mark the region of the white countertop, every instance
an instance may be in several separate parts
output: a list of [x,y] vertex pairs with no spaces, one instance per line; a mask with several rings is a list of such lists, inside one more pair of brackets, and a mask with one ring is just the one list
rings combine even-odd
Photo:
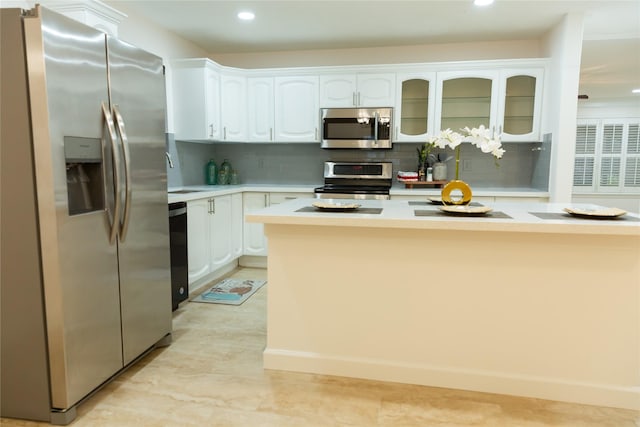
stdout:
[[[389,228],[420,229],[441,229],[475,231],[492,231],[581,234],[624,235],[640,237],[640,221],[636,221],[640,216],[629,213],[617,219],[606,220],[577,218],[565,215],[558,219],[542,219],[531,214],[531,212],[540,212],[564,214],[563,207],[570,207],[588,209],[600,208],[598,206],[586,204],[534,203],[518,202],[484,203],[492,208],[494,213],[502,212],[511,218],[494,218],[489,214],[485,216],[456,216],[440,213],[438,206],[428,203],[417,205],[410,205],[408,201],[398,200],[377,201],[373,200],[353,201],[364,207],[382,208],[382,212],[378,214],[351,212],[325,212],[321,211],[295,212],[299,209],[310,206],[318,199],[308,198],[299,198],[246,214],[245,219],[249,222],[272,224]],[[437,212],[436,216],[415,216],[414,210],[427,210]]]
[[[311,185],[297,185],[275,184],[242,184],[240,185],[205,185],[177,187],[169,187],[168,202],[171,203],[175,202],[195,200],[204,198],[220,196],[242,192],[280,192],[303,193],[313,193],[313,189],[323,184]],[[178,190],[189,190],[195,192],[185,193],[171,193]]]
[[[230,185],[202,185],[178,187],[169,187],[168,203],[170,203],[219,196],[241,192],[281,192],[304,193],[313,193],[314,189],[323,185],[321,182],[317,184],[291,185],[285,184],[252,184]],[[549,197],[549,192],[524,188],[478,188],[473,191],[474,196],[483,197]],[[390,190],[391,196],[414,196],[418,199],[428,196],[440,195],[441,188],[417,188],[409,189],[405,188],[403,184],[395,183]],[[179,190],[192,190],[192,193],[171,193]]]
[[[530,188],[500,188],[480,187],[480,188],[472,186],[473,195],[479,197],[526,197],[549,198],[549,192]],[[404,196],[409,195],[418,197],[423,196],[432,196],[441,194],[441,188],[429,187],[405,188],[405,184],[395,182],[390,191],[391,196],[399,196],[400,195]]]

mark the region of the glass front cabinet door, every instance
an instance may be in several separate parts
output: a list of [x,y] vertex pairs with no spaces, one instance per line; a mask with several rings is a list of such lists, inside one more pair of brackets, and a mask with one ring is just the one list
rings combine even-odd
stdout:
[[499,119],[498,128],[502,133],[502,141],[523,142],[540,141],[540,121],[542,100],[543,74],[543,69],[532,70],[501,70],[500,101],[498,115]]
[[433,135],[435,130],[434,122],[435,90],[435,72],[423,72],[419,73],[398,73],[397,78],[397,89],[396,110],[394,114],[394,142],[425,142],[427,134]]
[[437,105],[436,118],[437,130],[451,129],[456,132],[465,127],[473,128],[482,125],[486,127],[495,129],[497,124],[499,73],[498,71],[469,70],[456,72],[438,72],[438,85],[439,101]]

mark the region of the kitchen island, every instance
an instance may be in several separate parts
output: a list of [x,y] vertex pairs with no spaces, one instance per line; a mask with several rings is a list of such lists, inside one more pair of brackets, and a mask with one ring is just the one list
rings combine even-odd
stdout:
[[386,201],[358,201],[363,207],[353,212],[319,212],[310,207],[315,199],[298,199],[248,214],[246,221],[264,223],[269,246],[267,336],[263,365],[267,368],[508,394],[640,410],[640,217],[630,214],[611,220],[577,219],[561,212],[566,205],[542,203],[492,203],[493,212],[483,217],[446,216],[428,202]]

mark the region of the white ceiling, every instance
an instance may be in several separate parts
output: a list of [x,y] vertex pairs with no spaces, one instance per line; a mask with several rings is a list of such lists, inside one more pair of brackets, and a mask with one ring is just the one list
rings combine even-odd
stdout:
[[[540,39],[569,12],[584,13],[585,20],[580,92],[589,94],[590,98],[613,98],[629,96],[631,88],[640,88],[640,0],[603,0],[599,1],[565,0],[496,0],[493,5],[483,8],[474,7],[471,0],[349,0],[227,1],[128,0],[107,2],[115,7],[122,6],[197,44],[211,54],[320,49],[330,49],[480,41]],[[251,10],[257,15],[253,22],[240,22],[235,15],[242,10]]]

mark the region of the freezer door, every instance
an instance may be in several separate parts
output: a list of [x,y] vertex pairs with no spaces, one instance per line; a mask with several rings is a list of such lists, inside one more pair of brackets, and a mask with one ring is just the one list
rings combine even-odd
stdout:
[[125,364],[129,363],[144,351],[171,332],[172,313],[171,308],[170,261],[166,166],[165,161],[165,86],[162,59],[114,38],[107,37],[111,103],[117,128],[122,137],[123,178],[122,221],[118,243],[122,316],[123,350]]
[[[104,34],[44,8],[39,8],[41,15],[24,18],[24,25],[32,120],[34,168],[38,206],[40,240],[52,400],[52,407],[61,410],[69,408],[123,367],[121,343],[120,303],[116,244],[109,244],[110,227],[109,214],[113,208],[112,187],[109,183],[110,152],[102,106],[108,106],[107,67]],[[73,204],[82,207],[76,211]]]

